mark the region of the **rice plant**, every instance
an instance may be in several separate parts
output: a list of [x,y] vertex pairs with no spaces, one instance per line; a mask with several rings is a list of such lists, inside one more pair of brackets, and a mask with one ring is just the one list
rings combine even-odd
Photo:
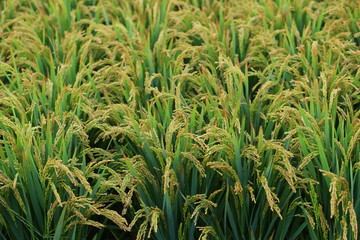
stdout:
[[185,240],[202,239],[358,239],[360,222],[360,122],[360,0],[318,1],[306,0],[44,0],[2,0],[0,7],[0,239],[156,239],[160,240],[177,239]]

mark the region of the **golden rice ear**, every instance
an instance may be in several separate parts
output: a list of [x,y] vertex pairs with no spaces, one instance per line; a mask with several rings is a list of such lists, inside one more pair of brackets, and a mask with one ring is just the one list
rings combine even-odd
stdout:
[[130,230],[127,225],[127,220],[115,211],[114,210],[106,209],[97,209],[99,210],[99,214],[109,219],[115,223],[119,228],[123,230],[128,231]]
[[267,202],[271,210],[276,212],[281,219],[282,219],[282,217],[279,206],[278,205],[279,200],[275,193],[272,191],[268,185],[268,182],[265,176],[263,175],[262,175],[259,180],[264,189],[266,194]]
[[215,239],[219,239],[217,235],[215,230],[211,227],[209,226],[205,226],[207,227],[197,227],[200,231],[201,233],[198,239],[201,240],[206,240],[210,238],[210,239],[214,238]]

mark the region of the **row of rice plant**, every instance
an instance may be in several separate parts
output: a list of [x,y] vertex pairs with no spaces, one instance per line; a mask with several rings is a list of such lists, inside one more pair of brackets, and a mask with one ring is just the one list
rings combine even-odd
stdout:
[[360,209],[360,44],[360,0],[137,0],[2,0],[0,4],[0,239],[137,239],[180,240],[207,239],[359,239]]

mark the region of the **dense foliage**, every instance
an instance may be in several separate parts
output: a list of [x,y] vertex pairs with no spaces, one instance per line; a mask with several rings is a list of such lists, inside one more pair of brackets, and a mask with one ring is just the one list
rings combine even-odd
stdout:
[[360,209],[360,1],[353,0],[100,0],[0,0],[0,239],[156,239],[160,240],[225,239],[358,239]]

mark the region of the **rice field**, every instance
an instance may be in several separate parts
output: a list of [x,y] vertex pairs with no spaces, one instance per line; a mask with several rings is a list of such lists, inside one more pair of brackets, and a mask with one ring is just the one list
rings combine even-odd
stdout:
[[45,239],[103,239],[212,240],[240,239],[251,240],[359,239],[360,205],[360,0],[40,0],[0,0],[0,239],[28,240]]

